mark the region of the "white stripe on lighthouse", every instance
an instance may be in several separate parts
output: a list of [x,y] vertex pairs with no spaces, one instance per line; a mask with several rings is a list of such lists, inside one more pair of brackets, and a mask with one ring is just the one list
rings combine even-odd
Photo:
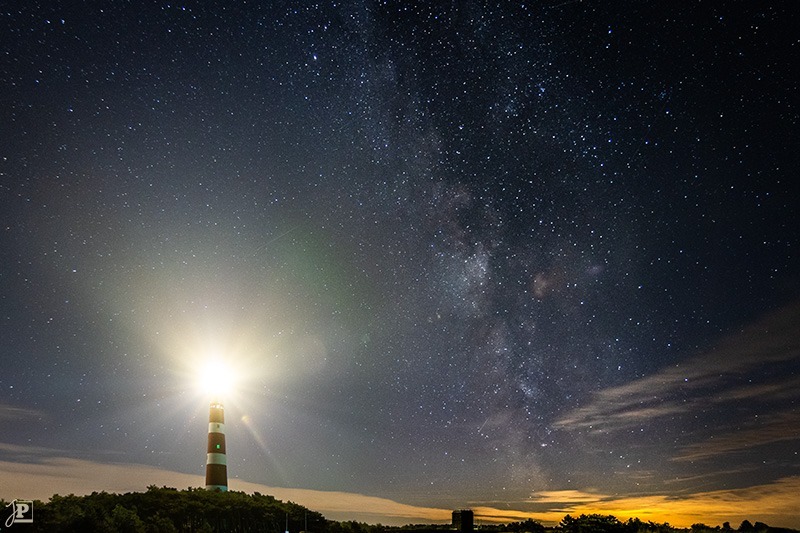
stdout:
[[216,453],[207,453],[207,465],[210,464],[227,465],[226,454]]

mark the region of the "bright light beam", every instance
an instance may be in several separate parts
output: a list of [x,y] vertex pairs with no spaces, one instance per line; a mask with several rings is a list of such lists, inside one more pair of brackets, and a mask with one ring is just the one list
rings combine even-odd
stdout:
[[209,359],[202,367],[198,376],[197,387],[202,394],[219,399],[229,397],[234,390],[237,379],[234,369],[228,364],[218,359]]

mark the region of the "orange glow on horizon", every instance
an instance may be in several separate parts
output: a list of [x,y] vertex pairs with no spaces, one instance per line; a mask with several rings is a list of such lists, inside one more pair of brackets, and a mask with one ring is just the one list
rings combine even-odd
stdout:
[[[556,525],[567,515],[595,514],[612,515],[623,521],[633,518],[685,528],[699,522],[714,526],[727,522],[737,526],[742,520],[761,521],[775,527],[800,528],[800,517],[797,513],[797,495],[800,491],[800,476],[790,476],[770,483],[742,488],[691,493],[678,496],[665,494],[619,497],[573,490],[539,492],[524,501],[496,502],[506,508],[465,503],[474,510],[476,521],[502,523],[532,519],[547,525]],[[0,498],[48,499],[54,494],[87,494],[97,490],[116,492],[142,491],[151,484],[179,487],[202,486],[202,476],[169,471],[147,465],[103,463],[59,456],[59,451],[0,444],[0,450],[17,457],[17,461],[0,460],[0,477],[6,482],[0,486]],[[425,522],[448,523],[452,509],[407,504],[385,498],[346,492],[274,487],[238,479],[231,479],[231,489],[251,493],[257,491],[281,499],[294,501],[338,520],[357,519],[398,525]],[[542,511],[526,511],[531,505],[542,506]]]

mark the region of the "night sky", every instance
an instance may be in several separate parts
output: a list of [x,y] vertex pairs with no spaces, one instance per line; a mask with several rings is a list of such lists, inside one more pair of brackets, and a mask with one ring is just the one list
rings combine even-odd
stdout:
[[237,390],[226,399],[230,488],[285,495],[330,517],[397,523],[448,520],[452,508],[473,507],[482,520],[559,520],[565,513],[598,512],[678,524],[750,520],[800,528],[800,241],[798,225],[800,11],[794,2],[432,2],[69,2],[29,0],[0,3],[0,495],[8,500],[74,492],[144,490],[147,485],[202,486],[209,400],[195,387],[195,369],[214,355],[239,372]]

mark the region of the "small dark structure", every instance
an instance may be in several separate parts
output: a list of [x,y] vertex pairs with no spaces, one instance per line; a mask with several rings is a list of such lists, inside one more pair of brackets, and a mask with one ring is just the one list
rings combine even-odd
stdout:
[[468,509],[462,509],[460,510],[454,510],[452,514],[452,522],[453,528],[461,533],[470,533],[474,531],[474,515],[472,510]]

